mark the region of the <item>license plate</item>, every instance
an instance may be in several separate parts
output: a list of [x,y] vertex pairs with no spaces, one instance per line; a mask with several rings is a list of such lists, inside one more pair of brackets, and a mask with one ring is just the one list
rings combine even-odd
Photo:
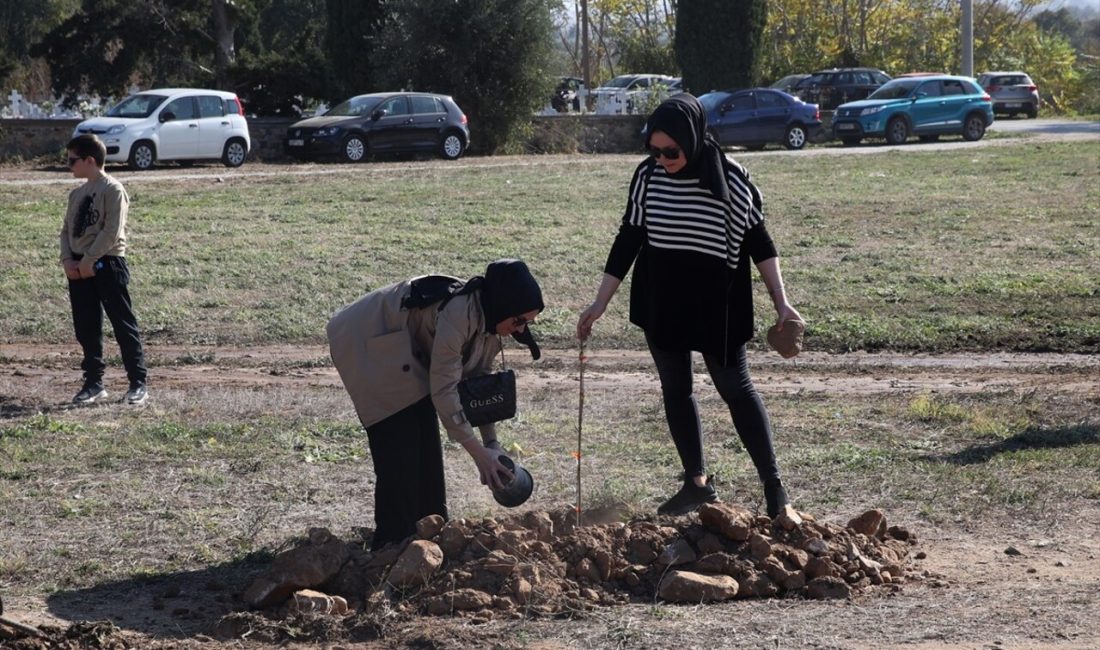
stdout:
[[1019,102],[1010,102],[1006,103],[1006,108],[1017,108],[1021,107],[1021,103]]
[[291,146],[304,146],[304,140],[300,139],[291,139],[289,140],[288,141],[288,145]]
[[845,123],[841,123],[836,126],[837,130],[844,131],[855,130],[856,128],[855,124]]

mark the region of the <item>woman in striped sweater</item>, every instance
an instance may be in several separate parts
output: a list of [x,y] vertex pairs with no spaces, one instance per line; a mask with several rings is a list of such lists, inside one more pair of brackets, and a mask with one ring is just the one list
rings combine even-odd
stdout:
[[778,323],[802,319],[786,298],[775,246],[764,225],[761,195],[742,166],[726,157],[707,131],[705,110],[695,97],[683,92],[664,101],[647,120],[645,131],[650,156],[635,169],[623,221],[610,251],[595,301],[581,314],[577,327],[578,338],[586,340],[633,264],[629,320],[643,329],[660,378],[668,426],[684,469],[684,486],[657,510],[663,514],[684,514],[718,498],[707,475],[702,452],[702,428],[692,387],[692,351],[700,352],[717,390],[729,407],[735,428],[752,459],[763,484],[768,515],[801,521],[790,505],[779,475],[768,414],[749,376],[745,344],[754,334],[750,258],[759,270],[774,305]]

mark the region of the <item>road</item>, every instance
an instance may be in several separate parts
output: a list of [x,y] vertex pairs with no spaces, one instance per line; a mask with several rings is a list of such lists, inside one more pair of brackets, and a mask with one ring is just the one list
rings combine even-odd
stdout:
[[[779,149],[751,152],[735,148],[729,151],[739,159],[774,155],[819,156],[871,154],[899,150],[918,152],[925,151],[1017,145],[1023,137],[1029,142],[1068,141],[1100,141],[1100,123],[1062,118],[1008,119],[995,121],[988,131],[1001,137],[988,137],[976,142],[968,142],[955,137],[928,143],[913,140],[903,145],[886,145],[881,141],[872,140],[853,147],[844,147],[832,142],[825,145],[814,145],[798,151]],[[185,168],[166,166],[147,172],[127,172],[124,167],[109,167],[109,171],[125,183],[190,179],[194,180],[253,177],[317,176],[339,174],[363,174],[363,167],[356,165],[324,163],[270,163],[250,162],[240,168],[229,169],[215,163]],[[413,169],[444,167],[449,170],[501,167],[557,167],[566,159],[570,165],[604,165],[611,155],[636,160],[640,154],[571,155],[540,155],[469,157],[456,161],[430,160],[370,163],[370,173],[406,173]],[[56,167],[31,169],[19,166],[0,166],[0,186],[29,185],[73,185],[78,184],[59,163]]]

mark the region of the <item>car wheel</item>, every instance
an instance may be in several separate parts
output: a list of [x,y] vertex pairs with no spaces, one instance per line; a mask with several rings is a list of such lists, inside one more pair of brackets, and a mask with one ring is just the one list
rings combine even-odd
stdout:
[[465,145],[463,138],[457,133],[451,132],[444,135],[440,143],[439,150],[441,157],[448,160],[456,160],[462,155]]
[[136,142],[132,147],[128,161],[130,169],[138,171],[144,171],[152,168],[156,159],[155,151],[155,147],[152,142],[145,140]]
[[885,135],[887,143],[893,145],[899,145],[904,143],[908,139],[909,131],[908,126],[904,119],[895,116],[887,125]]
[[363,161],[366,156],[367,148],[366,142],[359,135],[352,135],[344,140],[343,154],[345,161],[355,163]]
[[1033,107],[1034,108],[1029,109],[1027,113],[1027,114],[1030,119],[1034,119],[1037,118],[1037,114],[1038,112],[1037,108]]
[[985,123],[983,118],[977,114],[972,114],[967,117],[964,123],[963,134],[963,138],[968,141],[975,141],[979,140],[984,136],[985,130]]
[[807,140],[807,135],[804,127],[798,123],[788,128],[784,140],[784,144],[787,149],[794,150],[802,149],[805,145]]
[[919,136],[920,141],[925,142],[934,142],[938,141],[940,136],[937,134],[931,134],[929,135],[923,135]]
[[247,155],[247,147],[244,141],[238,138],[234,138],[226,142],[223,152],[222,159],[222,163],[227,167],[235,168],[241,166],[244,162]]
[[843,146],[854,146],[859,144],[862,138],[859,137],[845,137],[841,138]]

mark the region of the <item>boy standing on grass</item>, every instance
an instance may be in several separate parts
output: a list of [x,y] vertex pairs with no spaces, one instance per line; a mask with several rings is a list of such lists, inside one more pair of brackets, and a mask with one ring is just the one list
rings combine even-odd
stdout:
[[106,154],[105,145],[96,135],[86,134],[72,139],[66,146],[68,165],[74,177],[84,179],[85,183],[70,192],[67,210],[60,235],[61,263],[67,278],[76,337],[83,350],[84,385],[72,400],[77,404],[90,404],[108,396],[103,384],[104,371],[102,329],[104,309],[111,321],[129,380],[129,389],[124,398],[126,404],[143,404],[147,398],[146,371],[140,334],[128,291],[129,273],[125,258],[126,246],[125,229],[129,198],[123,186],[103,170]]

